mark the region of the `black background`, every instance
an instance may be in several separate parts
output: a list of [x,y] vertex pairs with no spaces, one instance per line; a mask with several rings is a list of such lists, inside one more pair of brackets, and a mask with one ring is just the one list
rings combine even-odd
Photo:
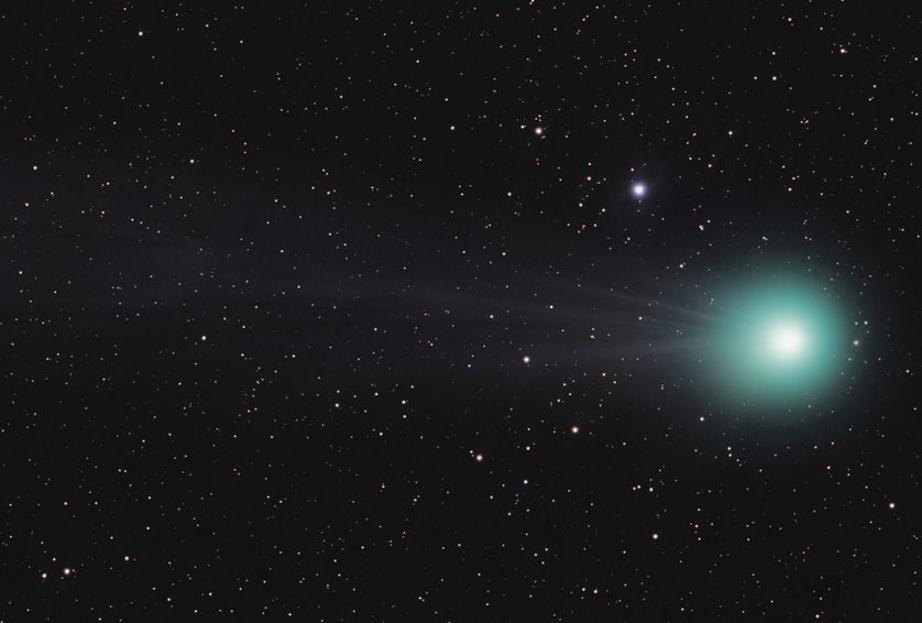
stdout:
[[[912,2],[516,2],[131,2],[5,3],[0,9],[0,199],[2,216],[0,614],[3,621],[714,621],[915,621],[922,604],[918,303],[922,23]],[[833,397],[770,412],[721,405],[699,389],[685,345],[725,284],[780,269],[820,283],[840,300],[853,340]],[[637,180],[649,187],[642,201],[630,195]]]

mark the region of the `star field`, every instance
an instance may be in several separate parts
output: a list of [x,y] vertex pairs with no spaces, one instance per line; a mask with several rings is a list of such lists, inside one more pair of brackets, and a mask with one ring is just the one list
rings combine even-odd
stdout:
[[[922,424],[919,404],[922,153],[922,9],[913,2],[455,2],[13,2],[0,6],[0,285],[0,469],[0,623],[76,621],[559,621],[916,621],[922,608]],[[780,275],[804,287],[778,305],[741,306],[736,296]]]

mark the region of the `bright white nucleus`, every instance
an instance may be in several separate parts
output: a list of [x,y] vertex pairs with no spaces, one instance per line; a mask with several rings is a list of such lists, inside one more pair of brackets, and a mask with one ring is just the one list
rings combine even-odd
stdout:
[[805,347],[806,337],[803,330],[799,327],[795,325],[780,325],[772,329],[768,341],[768,345],[771,352],[777,357],[784,359],[795,359],[802,355]]

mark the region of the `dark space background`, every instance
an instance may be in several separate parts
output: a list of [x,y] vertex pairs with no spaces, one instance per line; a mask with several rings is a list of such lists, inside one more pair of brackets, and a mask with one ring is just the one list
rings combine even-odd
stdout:
[[[13,2],[0,5],[0,345],[0,621],[917,621],[922,608],[922,425],[919,412],[922,9],[916,2],[551,2]],[[812,277],[838,292],[857,345],[829,399],[768,414],[720,406],[696,386],[695,368],[676,355],[726,279],[760,275],[767,265]],[[630,194],[636,181],[648,185],[642,200]]]

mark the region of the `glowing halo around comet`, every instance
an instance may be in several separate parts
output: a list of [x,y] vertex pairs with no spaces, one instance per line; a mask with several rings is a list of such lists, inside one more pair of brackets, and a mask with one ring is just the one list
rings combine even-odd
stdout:
[[827,393],[841,376],[847,357],[847,340],[843,316],[834,297],[822,288],[799,280],[776,279],[738,287],[718,299],[720,320],[711,330],[701,362],[706,365],[712,386],[720,397],[736,403],[792,406],[796,404],[807,404]]

